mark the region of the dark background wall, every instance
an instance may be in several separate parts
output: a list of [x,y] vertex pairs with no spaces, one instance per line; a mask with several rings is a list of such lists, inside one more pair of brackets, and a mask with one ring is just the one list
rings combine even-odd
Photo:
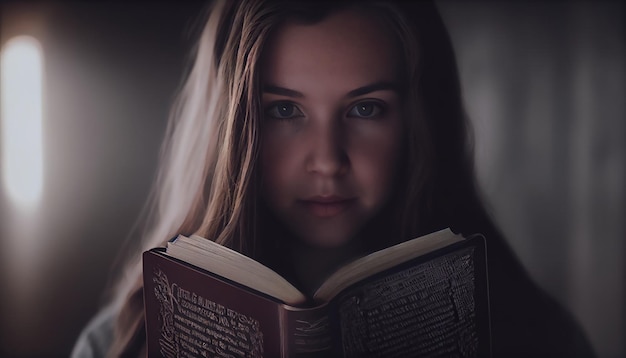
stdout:
[[467,106],[477,137],[477,166],[480,180],[498,222],[523,262],[539,283],[574,313],[585,329],[600,356],[621,357],[626,355],[625,269],[626,239],[625,180],[626,148],[624,3],[620,2],[562,1],[464,2],[440,2],[457,51]]
[[[477,139],[477,169],[486,197],[512,246],[536,280],[576,315],[602,358],[626,355],[623,339],[625,335],[625,206],[624,175],[626,131],[624,117],[624,6],[619,2],[546,2],[516,3],[444,1],[439,4],[456,46],[468,110],[474,124]],[[133,239],[131,233],[151,186],[167,115],[185,67],[190,46],[193,20],[205,6],[201,3],[133,3],[111,2],[46,4],[29,2],[28,7],[15,2],[1,4],[1,45],[15,34],[29,33],[41,40],[45,58],[44,189],[39,207],[29,213],[15,208],[4,191],[0,189],[0,356],[67,356],[80,330],[103,302],[103,293],[124,241]]]

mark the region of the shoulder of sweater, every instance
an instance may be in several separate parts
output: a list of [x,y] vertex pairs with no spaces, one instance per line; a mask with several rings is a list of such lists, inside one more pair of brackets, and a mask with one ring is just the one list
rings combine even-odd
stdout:
[[81,332],[75,344],[71,354],[71,358],[105,358],[113,341],[114,324],[118,311],[114,306],[110,305],[100,310],[89,322]]

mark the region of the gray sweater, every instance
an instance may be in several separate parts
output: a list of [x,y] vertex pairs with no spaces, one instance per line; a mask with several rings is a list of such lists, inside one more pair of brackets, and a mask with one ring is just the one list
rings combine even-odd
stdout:
[[71,358],[105,358],[112,343],[113,339],[113,328],[117,310],[112,306],[108,306],[101,310],[88,324],[81,333],[72,351]]

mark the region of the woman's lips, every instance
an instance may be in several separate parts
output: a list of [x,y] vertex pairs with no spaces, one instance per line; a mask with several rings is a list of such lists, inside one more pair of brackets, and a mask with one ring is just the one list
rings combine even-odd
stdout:
[[345,198],[333,196],[323,197],[314,197],[299,201],[311,215],[323,218],[333,217],[347,210],[354,203],[355,199],[351,198]]

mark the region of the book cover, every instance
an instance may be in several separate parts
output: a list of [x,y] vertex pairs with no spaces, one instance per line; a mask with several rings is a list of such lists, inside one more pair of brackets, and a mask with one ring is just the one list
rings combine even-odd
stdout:
[[146,315],[148,357],[308,357],[312,356],[375,357],[437,356],[482,357],[490,356],[489,312],[485,245],[483,236],[474,236],[425,253],[406,261],[386,263],[385,269],[343,286],[338,293],[312,306],[287,304],[278,298],[193,265],[169,254],[165,248],[155,248],[144,253],[144,296]]

